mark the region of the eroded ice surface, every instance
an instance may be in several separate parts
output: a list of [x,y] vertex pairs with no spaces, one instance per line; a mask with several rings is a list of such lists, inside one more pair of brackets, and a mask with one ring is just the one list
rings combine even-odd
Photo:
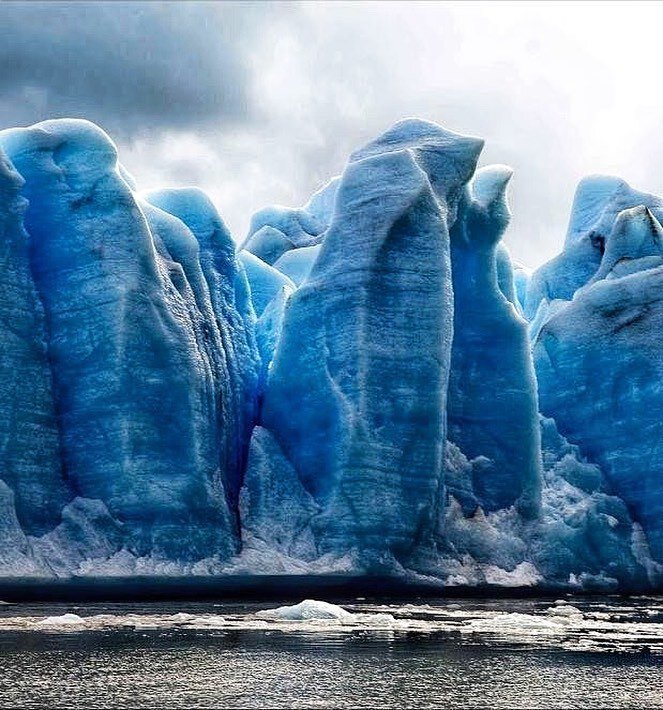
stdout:
[[[202,257],[208,245],[179,220],[155,210],[144,209],[118,172],[116,148],[102,131],[85,121],[50,121],[25,129],[3,131],[0,142],[25,180],[21,193],[26,198],[25,225],[30,237],[29,267],[33,285],[43,307],[48,331],[47,347],[53,391],[50,407],[57,413],[58,436],[49,438],[47,415],[24,448],[38,448],[44,458],[48,455],[63,467],[68,493],[102,501],[121,526],[124,544],[135,553],[188,559],[215,551],[226,557],[237,548],[237,525],[230,502],[237,493],[242,458],[242,435],[234,421],[244,415],[240,398],[220,396],[221,385],[229,393],[251,362],[246,355],[233,364],[233,349],[242,347],[242,319],[216,305],[225,295],[210,280],[214,273],[234,292],[234,246],[227,241],[225,258],[218,244],[208,264]],[[45,467],[38,473],[52,488],[62,478],[57,466]],[[55,517],[62,509],[55,496],[50,503]],[[218,326],[226,328],[225,343]]]
[[583,453],[602,468],[615,492],[624,500],[643,529],[653,555],[659,562],[663,561],[663,497],[660,492],[663,475],[663,354],[659,335],[663,322],[663,247],[660,224],[645,206],[622,211],[608,236],[602,260],[594,277],[576,293],[572,301],[562,303],[543,322],[533,344],[542,411],[555,419],[561,432],[582,449]]
[[[4,287],[0,311],[0,577],[104,577],[284,574],[306,575],[386,573],[409,580],[450,586],[557,587],[578,590],[632,590],[659,586],[663,579],[663,394],[662,347],[663,199],[633,189],[620,179],[594,176],[580,182],[563,253],[533,273],[512,260],[502,240],[509,221],[507,166],[476,167],[483,141],[408,118],[353,153],[344,169],[300,208],[269,206],[254,215],[248,236],[239,250],[211,200],[195,187],[142,192],[118,161],[117,148],[101,129],[83,120],[58,120],[0,132],[0,271]],[[580,617],[571,608],[529,621],[514,615],[481,621],[487,627],[561,628]],[[71,617],[61,623],[85,629],[91,621]],[[354,612],[342,624],[372,624]],[[187,624],[186,614],[164,623]],[[225,628],[226,619],[204,621]]]
[[[336,193],[334,217],[310,276],[289,300],[264,397],[261,418],[261,440],[270,439],[268,454],[257,455],[258,440],[252,442],[247,479],[253,481],[252,462],[261,461],[260,486],[276,491],[269,478],[283,476],[284,469],[293,483],[289,496],[295,501],[310,496],[321,511],[309,525],[310,514],[302,507],[297,518],[314,532],[316,549],[326,552],[358,547],[363,555],[409,554],[417,544],[430,545],[438,528],[438,508],[443,493],[446,404],[453,310],[447,214],[455,208],[462,184],[471,177],[481,146],[479,141],[451,134],[430,124],[403,122],[352,158],[341,179]],[[279,514],[276,500],[265,507]]]
[[507,252],[498,251],[500,239],[509,221],[510,214],[505,192],[513,171],[504,166],[488,166],[477,171],[460,206],[459,217],[451,231],[451,259],[453,275],[454,310],[453,342],[451,356],[448,409],[449,438],[470,459],[482,458],[482,465],[475,468],[472,484],[477,500],[486,512],[501,509],[515,504],[525,516],[535,516],[540,500],[541,464],[536,385],[525,321],[516,308],[515,288]]

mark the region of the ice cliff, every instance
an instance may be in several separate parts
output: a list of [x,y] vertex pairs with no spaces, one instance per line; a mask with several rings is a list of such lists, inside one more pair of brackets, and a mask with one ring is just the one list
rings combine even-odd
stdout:
[[[619,211],[602,207],[600,257],[594,269],[567,299],[541,302],[533,341],[542,411],[555,419],[561,432],[580,446],[585,455],[601,467],[612,490],[623,499],[644,531],[653,556],[659,563],[663,562],[663,367],[663,347],[659,336],[663,327],[663,230],[654,213],[655,197],[641,200],[646,203]],[[640,201],[642,196],[634,192],[627,204]],[[533,290],[537,288],[538,272],[533,277]],[[594,205],[586,205],[584,211],[589,212]]]
[[[248,437],[246,398],[255,396],[244,384],[252,370],[257,373],[257,351],[252,332],[254,316],[232,241],[210,204],[200,195],[155,196],[195,215],[189,224],[137,197],[119,173],[115,148],[103,131],[83,121],[56,121],[0,133],[0,143],[24,182],[16,198],[18,175],[7,170],[9,206],[3,270],[22,289],[3,306],[12,340],[25,331],[29,338],[21,348],[2,352],[11,373],[3,382],[3,423],[5,483],[16,488],[17,513],[27,532],[44,532],[44,518],[58,521],[57,506],[77,497],[102,503],[121,529],[124,545],[134,554],[190,559],[213,553],[228,557],[238,549],[239,529],[236,510],[245,441]],[[18,370],[27,387],[23,394],[11,383]],[[217,235],[206,229],[205,219],[218,222]]]
[[502,165],[477,168],[483,142],[416,119],[402,121],[351,155],[343,171],[298,208],[268,207],[257,213],[239,250],[211,201],[194,187],[138,193],[110,138],[90,122],[63,119],[0,132],[0,271],[4,285],[0,307],[0,576],[7,578],[84,576],[378,573],[448,585],[546,586],[592,590],[657,588],[663,583],[663,347],[658,336],[663,321],[663,201],[615,178],[589,177],[578,188],[564,251],[534,273],[513,262],[501,240],[510,220],[507,191],[512,170]]

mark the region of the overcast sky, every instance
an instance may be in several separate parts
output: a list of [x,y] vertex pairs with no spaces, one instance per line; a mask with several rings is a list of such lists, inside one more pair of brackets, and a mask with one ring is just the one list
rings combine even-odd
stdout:
[[120,148],[121,159],[144,189],[165,185],[196,184],[208,191],[237,239],[243,238],[252,212],[267,204],[299,205],[330,177],[341,171],[348,153],[401,117],[418,116],[487,140],[481,163],[504,162],[515,168],[511,194],[514,217],[505,241],[516,259],[534,267],[560,251],[576,182],[586,173],[616,173],[643,190],[663,192],[663,101],[660,77],[663,6],[655,3],[340,3],[48,3],[0,2],[0,127],[28,124],[48,117],[85,116],[107,129]]

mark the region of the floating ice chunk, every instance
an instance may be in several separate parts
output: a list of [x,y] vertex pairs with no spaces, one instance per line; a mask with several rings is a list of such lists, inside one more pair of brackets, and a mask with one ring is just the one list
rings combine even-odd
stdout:
[[547,616],[515,613],[497,613],[487,618],[472,619],[468,624],[460,628],[461,633],[484,633],[507,634],[511,636],[528,635],[536,635],[542,633],[550,633],[555,634],[564,633],[565,624],[560,624],[558,620]]
[[39,626],[62,627],[73,626],[80,626],[85,624],[85,619],[74,613],[64,613],[66,614],[55,616],[50,616],[45,618],[38,622],[37,622]]
[[338,620],[351,619],[353,615],[349,612],[339,606],[322,601],[307,599],[296,605],[292,606],[284,606],[274,609],[257,612],[256,617],[283,620],[303,621],[312,620]]

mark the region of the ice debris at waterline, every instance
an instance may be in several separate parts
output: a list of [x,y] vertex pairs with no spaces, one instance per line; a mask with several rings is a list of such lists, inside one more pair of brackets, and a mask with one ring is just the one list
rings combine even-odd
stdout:
[[154,605],[128,613],[116,606],[110,611],[82,616],[70,612],[49,616],[0,616],[0,633],[35,635],[93,633],[153,633],[173,635],[204,631],[218,631],[319,636],[326,638],[357,634],[395,637],[408,634],[431,635],[439,640],[444,638],[461,639],[464,645],[504,643],[534,648],[612,653],[646,653],[659,657],[663,656],[663,611],[659,597],[634,597],[621,604],[592,596],[568,601],[518,600],[516,604],[483,600],[479,603],[465,601],[461,604],[438,601],[433,604],[388,604],[352,603],[343,608],[322,601],[308,600],[294,606],[254,611],[252,606],[239,609],[215,604],[216,611],[205,611],[200,604],[186,612],[156,613]]
[[60,119],[0,132],[1,341],[0,356],[0,575],[6,579],[173,575],[388,575],[429,584],[605,590],[659,588],[663,585],[663,233],[663,199],[635,191],[618,178],[590,177],[579,186],[563,253],[532,274],[511,260],[501,240],[511,218],[506,193],[512,170],[504,166],[476,167],[484,143],[421,120],[404,120],[350,156],[346,167],[301,208],[267,207],[254,216],[249,234],[239,251],[212,202],[194,187],[139,193],[108,135],[87,121]]

